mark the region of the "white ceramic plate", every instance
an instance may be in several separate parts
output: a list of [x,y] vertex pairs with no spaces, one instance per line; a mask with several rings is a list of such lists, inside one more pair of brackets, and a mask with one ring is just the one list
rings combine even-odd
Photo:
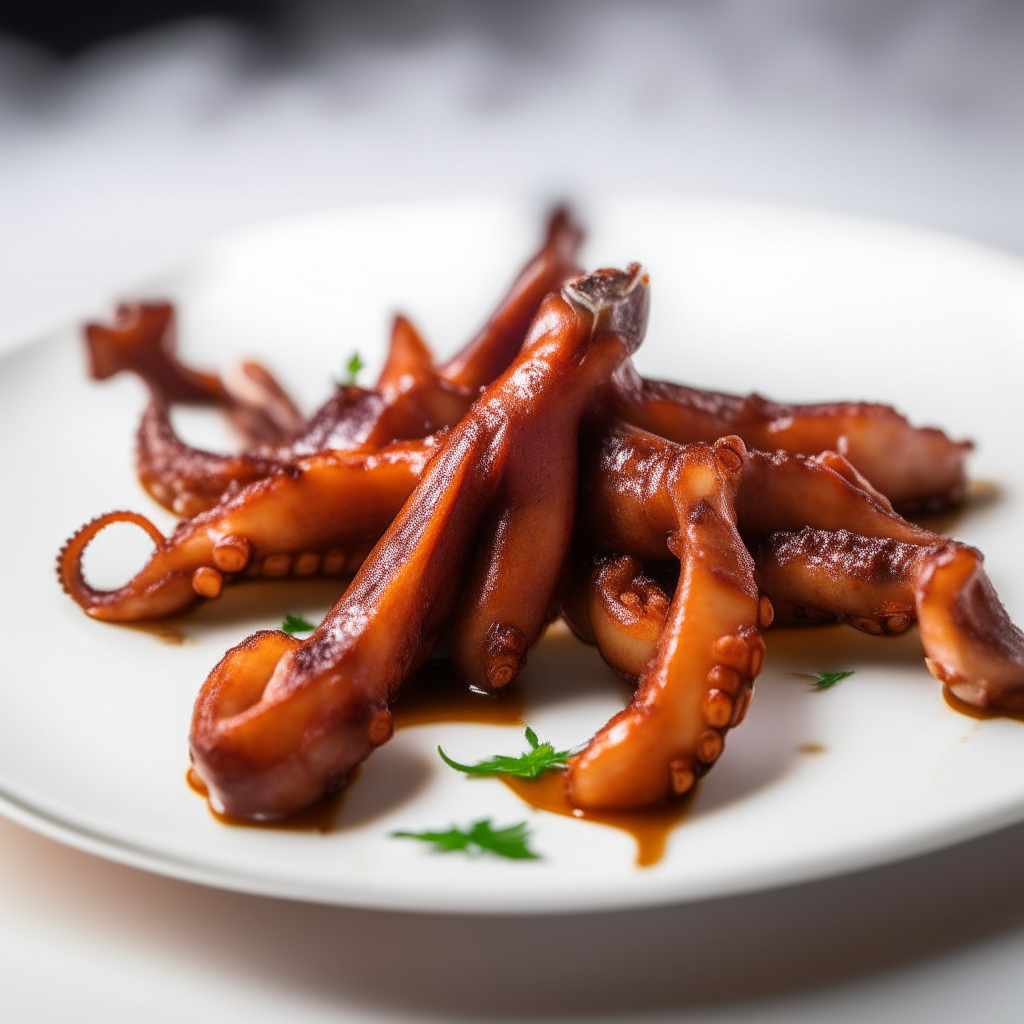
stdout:
[[[231,828],[218,823],[185,784],[187,726],[196,689],[224,650],[257,628],[277,626],[287,611],[318,617],[333,603],[334,584],[264,583],[241,586],[180,622],[185,643],[171,646],[149,631],[90,622],[56,585],[53,560],[64,539],[85,520],[113,508],[136,508],[169,525],[133,479],[133,434],[145,395],[135,379],[88,382],[74,323],[11,351],[0,363],[0,447],[6,484],[2,509],[4,666],[0,680],[0,810],[17,821],[84,850],[167,875],[258,893],[369,907],[481,912],[567,911],[682,901],[804,880],[922,852],[1024,818],[1024,724],[967,719],[949,710],[921,662],[915,635],[882,641],[841,628],[774,634],[754,705],[656,867],[638,869],[628,834],[528,809],[497,780],[467,780],[440,764],[437,743],[462,760],[521,749],[519,730],[461,723],[404,730],[371,758],[344,806],[338,829],[327,834]],[[956,525],[956,534],[987,552],[989,572],[1015,620],[1024,622],[1024,464],[1018,449],[1024,333],[1024,268],[1010,257],[922,232],[808,213],[646,198],[592,203],[580,211],[588,228],[587,265],[643,260],[652,272],[652,325],[638,361],[644,372],[740,392],[754,388],[781,399],[871,398],[895,403],[914,419],[978,441],[972,475],[998,486],[998,497],[972,505]],[[310,408],[324,398],[354,348],[377,371],[392,310],[408,311],[441,353],[455,349],[477,325],[539,237],[543,211],[505,202],[460,202],[353,210],[256,227],[212,245],[184,265],[129,294],[171,295],[180,305],[181,351],[193,363],[223,368],[244,354],[266,359]],[[622,690],[593,653],[561,634],[542,641],[524,675],[529,721],[541,735],[567,747],[583,741],[622,703]],[[390,832],[463,825],[484,816],[500,825],[528,819],[541,860],[532,863],[439,854]],[[857,674],[831,691],[814,694],[796,674],[841,668]],[[97,567],[135,539],[127,528],[97,549]],[[215,422],[182,421],[193,437],[207,436]]]

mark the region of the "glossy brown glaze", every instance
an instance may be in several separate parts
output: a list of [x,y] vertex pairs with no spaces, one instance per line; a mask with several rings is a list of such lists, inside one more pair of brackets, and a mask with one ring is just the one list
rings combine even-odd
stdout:
[[[352,575],[405,502],[432,456],[440,447],[439,437],[400,443],[369,452],[324,452],[297,460],[294,465],[253,483],[211,509],[183,522],[166,539],[148,519],[135,513],[114,512],[88,523],[66,543],[58,558],[58,575],[65,589],[92,618],[121,622],[160,618],[180,612],[201,598],[216,599],[224,587],[239,578],[326,575]],[[84,578],[80,562],[89,543],[104,527],[117,522],[133,523],[148,532],[157,547],[144,568],[120,588],[110,591],[95,590]]]
[[564,772],[549,771],[535,781],[507,776],[500,777],[506,786],[529,805],[540,810],[619,829],[631,835],[637,843],[636,863],[638,867],[651,867],[663,858],[669,834],[686,816],[691,805],[693,792],[640,810],[630,811],[602,811],[579,808],[571,802]]
[[[624,562],[599,565],[592,577],[591,626],[601,651],[619,669],[641,666],[635,696],[570,762],[567,778],[573,805],[594,810],[621,810],[645,807],[687,792],[721,755],[726,731],[743,720],[754,682],[764,664],[764,645],[759,634],[759,595],[754,579],[754,565],[736,529],[735,499],[748,453],[739,438],[723,438],[714,445],[672,446],[637,429],[607,430],[595,456],[598,466],[607,458],[623,507],[604,507],[599,515],[601,527],[621,527],[645,549],[678,560],[678,582],[670,603],[652,580]],[[596,524],[592,491],[606,487],[609,477],[586,480],[596,461],[591,457],[584,472],[585,514],[592,526]]]
[[524,702],[521,693],[514,685],[496,693],[487,693],[468,686],[458,676],[449,662],[429,662],[404,683],[389,707],[396,729],[441,723],[471,723],[506,726],[524,726]]
[[190,767],[186,773],[186,782],[190,789],[205,800],[210,814],[220,823],[228,826],[289,831],[328,833],[334,830],[341,813],[350,785],[354,783],[357,772],[353,773],[348,785],[326,795],[317,802],[286,818],[263,820],[239,817],[216,810],[210,801],[208,788],[194,768]]
[[[571,536],[575,494],[578,423],[586,406],[641,341],[646,322],[648,282],[640,267],[599,272],[575,280],[543,302],[515,361],[446,436],[406,504],[358,572],[348,590],[308,640],[300,642],[280,633],[260,632],[229,652],[211,674],[196,701],[190,738],[192,758],[218,810],[247,817],[282,817],[320,798],[393,733],[393,720],[387,706],[401,683],[424,662],[454,617],[452,649],[459,647],[463,677],[473,685],[492,687],[494,666],[522,660],[548,620]],[[497,558],[508,550],[494,524],[516,521],[514,500],[548,512],[529,521],[540,534],[534,546],[532,584],[514,607],[484,584],[473,564],[478,537],[492,537]],[[571,500],[547,504],[544,497],[554,485],[568,490]],[[512,550],[518,550],[518,528],[511,529]],[[506,637],[522,637],[510,654]],[[472,584],[463,591],[467,570]]]
[[647,381],[634,372],[622,376],[612,409],[625,420],[677,443],[711,442],[729,434],[739,435],[748,446],[767,451],[781,449],[794,454],[813,455],[829,450],[840,453],[902,512],[941,508],[962,501],[966,485],[965,458],[971,443],[952,441],[939,429],[914,427],[890,406],[857,402],[786,405],[769,401],[756,394],[740,396],[700,390],[665,381]]
[[963,715],[979,720],[987,720],[1003,718],[1009,718],[1024,722],[1024,712],[1006,712],[980,708],[961,700],[952,692],[948,686],[943,686],[943,697],[948,706],[955,711]]
[[934,535],[915,544],[894,538],[864,537],[845,530],[819,530],[807,527],[797,532],[780,532],[760,539],[751,547],[758,567],[758,581],[786,622],[837,619],[873,635],[899,634],[917,622],[928,669],[958,701],[983,711],[1016,716],[1024,712],[1024,634],[1011,622],[982,566],[982,555],[974,548]]
[[[566,210],[557,210],[550,219],[546,239],[539,253],[527,264],[485,325],[449,363],[437,368],[429,350],[407,317],[395,317],[386,365],[374,390],[343,384],[306,423],[289,421],[288,434],[255,437],[258,442],[236,455],[221,455],[192,447],[177,437],[170,419],[170,407],[178,401],[205,401],[233,409],[276,408],[267,395],[280,392],[283,401],[294,407],[266,371],[252,363],[239,377],[249,398],[246,405],[228,393],[218,378],[193,372],[176,362],[159,375],[139,355],[135,361],[107,359],[105,377],[120,369],[135,369],[150,385],[153,398],[143,417],[137,437],[137,464],[140,480],[156,500],[179,515],[190,516],[210,508],[235,490],[305,457],[329,450],[342,451],[383,446],[397,440],[419,438],[456,423],[485,386],[510,364],[543,297],[579,271],[574,258],[582,236]],[[114,330],[94,324],[86,328],[91,350],[97,350],[93,339]],[[187,388],[193,377],[201,383]],[[170,317],[170,306],[160,306]],[[155,347],[141,348],[143,355]],[[169,382],[158,388],[154,382]]]
[[[722,754],[726,732],[743,721],[766,651],[759,632],[773,623],[843,621],[869,634],[897,634],[918,623],[928,666],[954,701],[981,714],[1024,714],[1024,637],[1005,614],[974,550],[908,522],[893,510],[941,508],[963,497],[965,446],[936,430],[914,428],[890,408],[858,402],[794,407],[642,380],[629,363],[647,320],[647,280],[638,267],[578,277],[545,298],[573,269],[580,234],[563,211],[553,218],[545,244],[480,333],[441,368],[409,320],[395,318],[387,362],[375,389],[342,386],[308,423],[296,425],[294,407],[266,371],[252,364],[235,384],[189,370],[175,357],[170,306],[124,308],[115,327],[88,329],[95,376],[133,369],[153,393],[139,433],[139,475],[154,497],[189,518],[167,539],[143,516],[117,512],[86,525],[61,552],[58,571],[67,590],[96,619],[132,621],[169,615],[241,578],[358,574],[308,641],[265,630],[232,649],[212,671],[197,699],[189,742],[196,769],[218,813],[244,820],[277,820],[312,806],[344,785],[366,756],[399,726],[451,720],[522,724],[520,699],[498,699],[559,607],[574,631],[637,687],[631,700],[557,776],[507,783],[535,806],[645,832],[644,862],[684,811],[679,801]],[[152,536],[157,550],[142,571],[118,591],[97,592],[82,578],[81,555],[94,535],[111,522],[133,522]],[[171,427],[170,407],[181,401],[216,403],[235,419],[252,443],[238,456],[217,456],[184,446]],[[442,636],[448,640],[452,670],[424,665]]]
[[[981,553],[903,520],[842,456],[828,452],[812,457],[751,451],[745,455],[736,502],[737,520],[757,567],[757,583],[779,623],[842,621],[873,635],[898,634],[918,623],[928,669],[962,701],[984,710],[1017,715],[1024,707],[1024,634],[1010,621],[982,567]],[[671,472],[692,446],[677,446],[646,433],[621,427],[607,431],[584,462],[583,481],[587,539],[598,549],[625,551],[639,558],[663,561],[671,549],[666,542]],[[639,644],[636,629],[628,637]]]

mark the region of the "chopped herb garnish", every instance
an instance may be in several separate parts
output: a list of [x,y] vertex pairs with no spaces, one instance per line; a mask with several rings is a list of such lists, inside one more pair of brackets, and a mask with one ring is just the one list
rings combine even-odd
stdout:
[[813,679],[811,686],[813,691],[818,692],[830,689],[838,683],[854,674],[854,670],[832,671],[819,671]]
[[475,822],[466,832],[454,826],[445,832],[413,832],[399,831],[391,833],[395,837],[403,837],[416,839],[433,844],[438,852],[463,851],[471,855],[488,853],[509,859],[539,859],[539,855],[529,849],[528,842],[530,837],[526,821],[501,829],[493,829],[490,818]]
[[366,366],[357,350],[352,356],[348,362],[346,368],[348,375],[346,383],[350,385],[355,385],[360,371]]
[[497,755],[473,765],[464,765],[456,762],[447,756],[440,746],[437,748],[440,756],[450,767],[467,774],[484,776],[509,775],[527,779],[538,779],[546,770],[566,768],[566,759],[574,752],[570,750],[556,751],[551,743],[540,743],[534,731],[527,726],[524,733],[531,749],[516,757]]
[[285,618],[281,628],[285,632],[289,634],[314,630],[316,627],[300,616],[288,614]]

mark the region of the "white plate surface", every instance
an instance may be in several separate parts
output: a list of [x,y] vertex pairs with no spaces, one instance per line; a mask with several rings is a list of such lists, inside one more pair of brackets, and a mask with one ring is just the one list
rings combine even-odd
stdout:
[[[225,828],[184,784],[187,728],[196,690],[223,651],[257,628],[277,626],[287,611],[321,616],[333,601],[332,584],[247,584],[180,621],[185,643],[169,645],[148,631],[90,622],[55,584],[54,558],[64,539],[83,522],[111,508],[138,508],[166,528],[172,519],[151,504],[133,477],[133,434],[145,395],[135,379],[89,382],[75,324],[11,350],[0,362],[0,447],[7,485],[1,512],[4,576],[0,599],[6,654],[0,680],[0,811],[33,829],[106,857],[180,878],[258,893],[369,907],[475,912],[568,911],[683,901],[809,879],[919,853],[1024,818],[1024,725],[1013,720],[976,721],[951,712],[921,662],[916,635],[883,641],[840,628],[774,634],[754,705],[656,867],[635,868],[632,838],[613,829],[529,810],[497,780],[467,780],[442,765],[433,750],[439,742],[461,760],[521,749],[518,729],[453,723],[405,730],[372,757],[345,804],[338,828],[328,834]],[[643,260],[652,272],[652,325],[637,363],[649,374],[786,399],[870,398],[894,403],[916,420],[977,440],[972,476],[998,486],[997,497],[972,505],[956,523],[955,534],[985,551],[990,574],[1016,622],[1024,621],[1024,463],[1017,449],[1024,340],[1024,267],[1009,257],[923,232],[807,213],[672,200],[595,201],[580,211],[588,227],[587,265]],[[390,314],[398,307],[410,314],[441,354],[455,349],[478,324],[538,238],[543,211],[520,204],[478,201],[359,209],[256,227],[212,245],[181,267],[126,294],[169,295],[180,304],[181,351],[193,363],[224,368],[243,354],[266,360],[310,409],[326,396],[352,350],[368,362],[367,380],[379,369]],[[569,747],[582,741],[621,704],[623,692],[593,652],[562,635],[542,641],[524,674],[529,721],[542,736]],[[436,854],[390,832],[465,824],[480,817],[531,823],[537,863]],[[852,668],[857,674],[828,693],[813,693],[795,673]],[[208,437],[218,426],[196,417],[181,422],[192,438]],[[132,539],[128,530],[104,546],[109,561]]]

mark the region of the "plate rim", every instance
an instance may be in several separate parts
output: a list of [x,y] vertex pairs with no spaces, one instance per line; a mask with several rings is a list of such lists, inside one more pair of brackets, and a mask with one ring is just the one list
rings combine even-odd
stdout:
[[[354,908],[412,912],[481,915],[579,914],[684,904],[798,885],[904,861],[983,836],[1024,820],[1024,799],[962,817],[952,827],[935,824],[921,830],[912,842],[902,837],[829,857],[818,856],[813,866],[796,860],[787,867],[775,867],[708,884],[697,891],[666,878],[661,888],[617,888],[602,896],[589,889],[567,894],[555,905],[538,905],[518,893],[513,900],[492,902],[473,890],[459,903],[447,889],[433,900],[428,889],[417,896],[399,889],[391,897],[373,885],[365,894],[355,882],[329,891],[315,882],[309,887],[239,869],[231,871],[107,834],[62,816],[0,787],[0,814],[22,827],[81,851],[137,869],[196,884],[243,893]],[[477,196],[349,205],[259,221],[217,233],[184,254],[165,261],[93,302],[79,304],[78,311],[64,311],[0,339],[0,374],[10,359],[72,327],[106,300],[137,293],[191,267],[211,253],[244,243],[246,237],[360,211],[371,215],[376,211],[483,204],[522,209],[538,205],[523,196]],[[689,210],[782,216],[825,227],[845,225],[933,244],[1001,263],[1024,275],[1024,258],[986,243],[918,225],[811,207],[703,198],[676,194],[627,194],[582,195],[580,207],[584,210],[609,203],[638,202],[651,206],[666,203]]]

